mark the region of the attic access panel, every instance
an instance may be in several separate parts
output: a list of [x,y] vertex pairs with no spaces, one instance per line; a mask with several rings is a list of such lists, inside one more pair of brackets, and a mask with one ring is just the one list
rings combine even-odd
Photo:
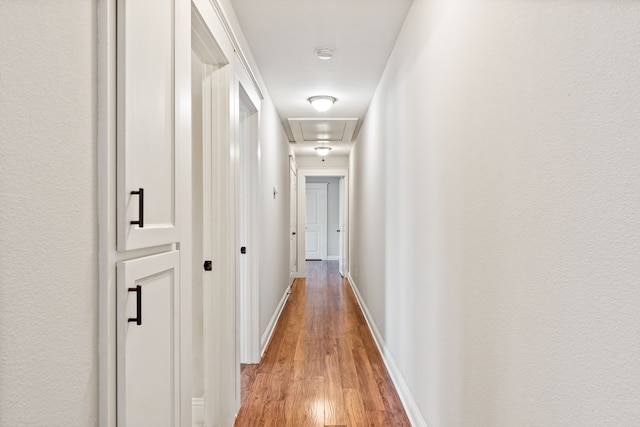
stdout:
[[322,141],[335,142],[352,142],[358,119],[356,118],[300,118],[294,119],[290,118],[288,120],[294,140],[297,143]]

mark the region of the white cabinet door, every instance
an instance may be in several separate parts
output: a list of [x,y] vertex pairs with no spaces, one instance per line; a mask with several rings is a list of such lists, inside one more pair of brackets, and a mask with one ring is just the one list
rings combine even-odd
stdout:
[[180,414],[179,317],[179,251],[172,251],[156,255],[121,262],[117,264],[118,299],[118,326],[118,376],[117,380],[118,396],[118,427],[156,427],[180,425]]
[[118,110],[117,114],[118,140],[118,250],[125,250],[156,246],[177,241],[176,216],[176,195],[175,76],[174,21],[176,10],[174,0],[118,0],[117,92],[118,96]]

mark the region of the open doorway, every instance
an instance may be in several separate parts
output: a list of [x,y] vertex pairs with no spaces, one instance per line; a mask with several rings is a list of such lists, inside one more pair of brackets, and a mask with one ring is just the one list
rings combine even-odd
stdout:
[[298,217],[305,228],[305,233],[299,233],[298,248],[298,277],[306,277],[306,260],[338,260],[340,274],[344,277],[348,267],[348,169],[344,168],[331,169],[327,168],[300,168],[298,172]]

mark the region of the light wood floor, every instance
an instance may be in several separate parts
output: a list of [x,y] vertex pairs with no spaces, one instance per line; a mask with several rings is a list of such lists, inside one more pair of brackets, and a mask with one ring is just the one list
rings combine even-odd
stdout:
[[273,426],[309,427],[320,426],[411,426],[402,406],[348,282],[339,276],[336,261],[307,262],[307,278],[296,280],[268,347],[259,365],[242,365],[242,405],[234,426],[242,427]]

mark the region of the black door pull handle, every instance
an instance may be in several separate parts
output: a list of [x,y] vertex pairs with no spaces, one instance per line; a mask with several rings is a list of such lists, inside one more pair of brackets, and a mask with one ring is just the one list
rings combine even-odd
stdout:
[[139,197],[138,208],[138,217],[139,219],[135,221],[130,221],[131,224],[135,224],[139,225],[140,229],[144,227],[144,190],[143,188],[139,188],[139,190],[135,191],[131,191],[131,195],[138,195]]
[[134,288],[128,288],[129,293],[130,292],[135,292],[137,293],[136,298],[136,304],[137,310],[136,317],[134,318],[130,318],[129,317],[128,322],[136,322],[137,326],[142,324],[142,290],[140,285],[138,285]]

